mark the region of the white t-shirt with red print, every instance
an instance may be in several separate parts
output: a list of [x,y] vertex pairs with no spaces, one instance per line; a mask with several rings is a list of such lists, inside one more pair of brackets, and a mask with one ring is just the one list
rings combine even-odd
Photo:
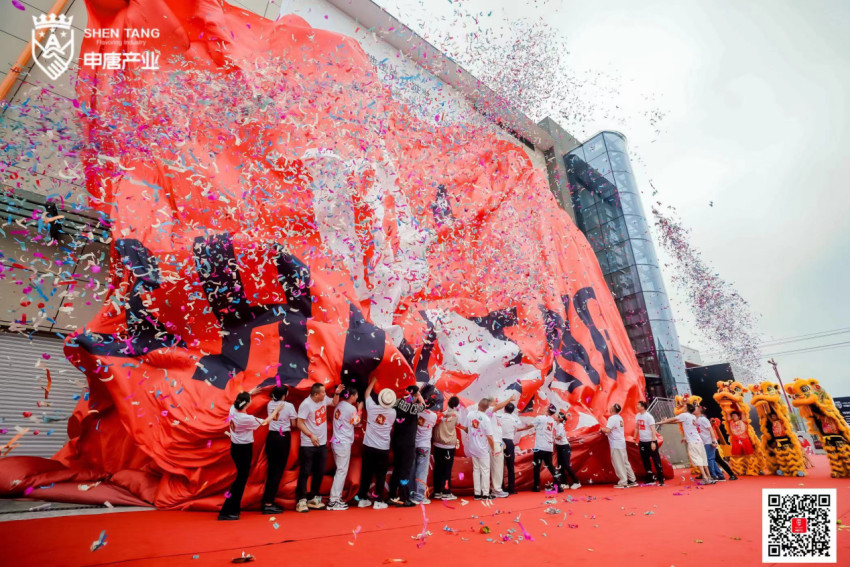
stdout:
[[417,431],[415,441],[415,448],[430,449],[431,445],[433,429],[437,419],[437,413],[427,409],[418,415]]
[[639,437],[639,441],[644,442],[652,442],[652,426],[656,424],[654,417],[648,412],[645,411],[637,414],[635,418],[636,429]]
[[555,421],[553,417],[549,415],[539,415],[532,421],[535,432],[535,439],[534,450],[553,452],[554,435]]
[[465,451],[468,457],[481,458],[490,456],[490,444],[488,438],[493,436],[493,428],[490,420],[485,413],[475,410],[467,414],[464,425],[467,427],[467,442],[465,446]]
[[368,397],[365,403],[367,415],[366,427],[363,444],[374,449],[389,450],[391,438],[391,430],[396,418],[396,410],[393,408],[385,408]]
[[[310,433],[318,438],[319,446],[327,445],[327,424],[328,418],[327,411],[327,406],[331,404],[333,399],[326,397],[320,402],[315,402],[309,396],[300,404],[298,412],[298,418],[303,419],[307,429]],[[303,447],[312,447],[313,444],[309,436],[302,434],[300,444]]]
[[336,407],[334,411],[333,427],[334,435],[331,442],[342,445],[351,445],[354,441],[354,426],[357,414],[357,410],[354,405],[346,401],[341,401]]

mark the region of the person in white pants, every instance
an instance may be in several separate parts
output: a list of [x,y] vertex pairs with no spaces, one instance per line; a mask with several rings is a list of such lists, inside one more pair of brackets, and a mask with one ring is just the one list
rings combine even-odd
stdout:
[[490,457],[495,448],[492,424],[485,412],[490,408],[491,398],[485,397],[479,402],[477,410],[470,411],[465,418],[464,424],[458,426],[467,433],[467,442],[465,446],[466,454],[473,460],[473,471],[474,499],[479,500],[490,500]]
[[489,493],[495,498],[506,498],[509,494],[502,490],[504,473],[504,461],[505,457],[501,419],[503,415],[500,411],[508,404],[518,399],[518,394],[515,393],[512,397],[502,402],[498,402],[494,399],[490,402],[490,406],[487,411],[487,415],[491,422],[493,428],[494,448],[490,460],[490,470],[492,485],[492,491]]
[[606,427],[601,428],[601,431],[608,436],[611,454],[612,463],[619,481],[614,488],[629,488],[637,486],[636,479],[628,458],[625,439],[624,428],[625,424],[623,419],[619,414],[621,410],[621,406],[615,403],[611,408],[611,414],[607,422]]
[[349,467],[352,446],[354,439],[354,428],[359,420],[358,412],[356,407],[358,395],[356,388],[348,387],[343,390],[340,395],[341,400],[336,407],[333,419],[333,436],[331,443],[336,469],[331,489],[327,510],[339,511],[348,509],[348,505],[341,500],[343,490]]

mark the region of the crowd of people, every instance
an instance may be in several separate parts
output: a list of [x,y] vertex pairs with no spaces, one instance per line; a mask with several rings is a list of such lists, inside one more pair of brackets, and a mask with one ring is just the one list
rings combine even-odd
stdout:
[[[295,493],[297,513],[321,509],[340,511],[349,507],[342,497],[357,427],[364,427],[357,507],[383,509],[389,506],[412,506],[430,503],[430,498],[453,501],[452,472],[456,450],[461,446],[457,430],[466,432],[465,453],[472,461],[474,497],[477,501],[516,495],[515,440],[520,432],[533,429],[533,491],[541,491],[541,472],[544,466],[553,477],[553,490],[562,491],[582,487],[571,465],[571,446],[565,427],[570,415],[552,405],[526,425],[516,414],[517,394],[502,403],[488,396],[461,413],[459,397],[451,396],[444,411],[441,396],[431,387],[409,386],[400,398],[389,387],[376,392],[373,378],[361,399],[356,388],[339,386],[330,397],[322,384],[315,384],[297,409],[287,400],[287,386],[272,387],[265,420],[246,413],[252,396],[260,392],[260,388],[238,394],[229,412],[229,435],[237,476],[220,511],[218,520],[238,520],[243,492],[250,473],[254,431],[261,426],[270,427],[264,447],[269,469],[262,501],[262,513],[278,514],[284,511],[274,502],[290,452],[292,430],[300,431],[299,468]],[[708,484],[725,478],[717,465],[724,466],[732,479],[736,478],[715,451],[716,441],[713,430],[699,408],[688,406],[688,412],[657,424],[677,422],[682,425],[692,464],[699,466]],[[647,476],[645,484],[664,484],[656,424],[644,401],[639,401],[635,423],[635,436]],[[639,486],[626,453],[625,425],[619,404],[612,405],[610,418],[600,432],[608,437],[618,489]],[[327,505],[319,494],[329,451],[334,461],[335,471]],[[429,491],[427,482],[433,454],[433,491]],[[385,482],[392,457],[392,472],[385,495]],[[332,420],[332,438],[328,440],[328,419]]]

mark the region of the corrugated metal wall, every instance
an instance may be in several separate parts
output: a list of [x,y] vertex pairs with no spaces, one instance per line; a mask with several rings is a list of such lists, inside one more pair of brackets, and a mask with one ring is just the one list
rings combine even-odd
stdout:
[[[0,436],[0,446],[4,445],[19,432],[16,427],[31,429],[19,442],[19,446],[8,455],[52,457],[67,441],[67,421],[81,396],[85,396],[86,382],[84,375],[66,360],[63,353],[63,341],[57,337],[34,335],[30,337],[19,334],[0,332],[0,431],[5,430]],[[46,369],[50,370],[52,382],[49,394],[45,401],[45,389],[47,385]],[[32,413],[26,418],[24,412]]]

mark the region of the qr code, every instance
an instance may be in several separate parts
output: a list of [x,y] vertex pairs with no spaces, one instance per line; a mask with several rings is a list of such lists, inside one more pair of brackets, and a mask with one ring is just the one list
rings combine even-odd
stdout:
[[837,517],[836,512],[836,489],[762,489],[762,561],[766,563],[837,563],[836,548]]

